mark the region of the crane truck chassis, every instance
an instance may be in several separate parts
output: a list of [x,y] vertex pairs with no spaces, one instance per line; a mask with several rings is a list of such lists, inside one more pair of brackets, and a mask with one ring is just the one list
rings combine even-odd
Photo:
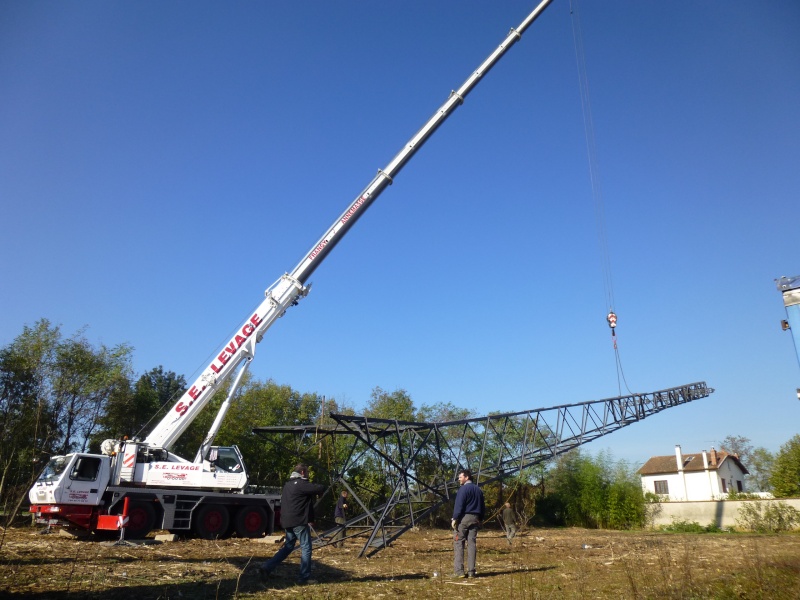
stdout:
[[[516,28],[512,28],[502,42],[439,108],[347,208],[290,273],[285,274],[266,290],[264,300],[238,328],[237,332],[144,440],[106,440],[102,446],[102,455],[76,453],[53,457],[29,492],[30,510],[38,523],[91,530],[95,532],[124,530],[127,538],[143,537],[152,529],[163,529],[175,532],[191,532],[202,538],[222,537],[233,533],[245,537],[255,537],[274,530],[281,501],[277,493],[249,493],[247,471],[237,446],[214,446],[213,442],[244,375],[255,355],[256,345],[274,322],[310,292],[308,279],[329,253],[397,175],[402,168],[464,100],[470,92],[517,41],[553,0],[543,0]],[[174,455],[169,449],[206,406],[219,388],[235,374],[233,383],[193,461]]]

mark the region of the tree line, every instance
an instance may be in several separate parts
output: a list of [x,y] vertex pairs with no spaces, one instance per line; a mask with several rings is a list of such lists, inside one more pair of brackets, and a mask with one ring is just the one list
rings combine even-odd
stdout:
[[[10,344],[0,348],[0,508],[8,520],[18,513],[27,502],[27,492],[51,456],[78,451],[99,452],[102,440],[144,437],[187,388],[186,378],[159,365],[137,376],[132,369],[133,349],[128,345],[91,344],[84,328],[69,336],[45,318],[23,330]],[[597,458],[575,451],[485,488],[488,506],[498,508],[509,500],[523,523],[613,528],[643,527],[648,504],[634,468],[602,452]],[[300,392],[287,385],[253,379],[248,372],[217,437],[218,445],[237,444],[245,457],[253,485],[279,487],[294,464],[294,457],[251,432],[255,426],[322,424],[330,413],[354,414],[353,409],[316,393]],[[776,455],[752,446],[745,436],[729,436],[719,445],[728,452],[738,453],[761,491],[771,491],[777,496],[800,496],[800,434],[787,442]],[[413,421],[442,422],[479,416],[472,411],[446,403],[417,407],[405,389],[388,391],[376,386],[361,414],[370,417]],[[179,455],[193,458],[226,394],[222,389],[171,449]],[[383,470],[365,460],[355,483],[378,494],[387,487]],[[328,460],[337,461],[336,448]]]

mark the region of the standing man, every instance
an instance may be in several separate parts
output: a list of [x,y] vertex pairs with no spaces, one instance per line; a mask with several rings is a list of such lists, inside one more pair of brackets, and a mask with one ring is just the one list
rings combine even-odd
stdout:
[[[476,544],[477,532],[485,514],[485,504],[482,490],[472,482],[472,472],[468,469],[462,469],[458,474],[458,481],[461,486],[457,492],[451,526],[455,530],[454,541],[454,576],[459,577],[476,577]],[[467,570],[464,570],[464,548],[467,544],[468,555]]]
[[340,526],[340,528],[335,535],[333,541],[333,545],[336,547],[342,547],[344,538],[346,535],[346,515],[348,492],[347,490],[342,490],[340,497],[339,497],[335,508],[334,519],[336,524]]
[[262,581],[267,580],[272,572],[294,549],[299,539],[301,551],[300,573],[298,583],[302,585],[310,582],[312,548],[309,524],[314,522],[313,499],[324,493],[325,489],[324,485],[312,484],[308,479],[308,467],[304,464],[298,464],[294,469],[289,479],[283,488],[281,498],[281,525],[285,530],[285,543],[271,559],[262,564],[259,570]]
[[509,502],[506,502],[502,514],[502,519],[507,539],[509,545],[512,545],[513,538],[515,537],[517,530],[514,512]]

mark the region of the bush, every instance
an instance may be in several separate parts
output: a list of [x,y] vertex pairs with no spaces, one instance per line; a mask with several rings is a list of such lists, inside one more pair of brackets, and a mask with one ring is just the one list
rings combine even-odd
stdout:
[[670,525],[661,525],[658,529],[665,532],[678,533],[719,533],[723,531],[713,520],[709,525],[703,526],[695,521],[680,520],[674,519]]
[[676,533],[707,533],[707,528],[694,521],[681,520],[673,519],[670,525],[663,525],[658,528],[662,531]]
[[736,522],[739,528],[759,533],[772,533],[791,530],[800,523],[800,512],[784,502],[762,501],[755,501],[742,504]]
[[759,494],[753,493],[742,492],[738,492],[730,491],[727,496],[722,499],[725,500],[760,500],[763,498]]

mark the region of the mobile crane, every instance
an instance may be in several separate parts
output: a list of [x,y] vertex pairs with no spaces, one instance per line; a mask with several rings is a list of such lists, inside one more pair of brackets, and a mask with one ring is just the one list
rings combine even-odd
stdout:
[[[254,537],[273,530],[279,496],[246,493],[248,481],[247,471],[238,448],[214,446],[213,442],[260,341],[274,322],[310,292],[309,277],[347,232],[393,180],[402,168],[466,97],[482,78],[516,42],[553,0],[542,0],[517,28],[512,28],[502,42],[446,101],[336,220],[290,273],[285,274],[266,290],[264,300],[237,329],[235,333],[185,393],[144,440],[105,440],[101,455],[77,453],[52,458],[30,491],[31,512],[39,523],[96,530],[117,530],[123,527],[128,538],[143,537],[153,528],[194,533],[203,538],[221,537],[233,531],[242,536]],[[193,462],[171,453],[170,448],[208,403],[218,389],[233,375],[232,386]]]

